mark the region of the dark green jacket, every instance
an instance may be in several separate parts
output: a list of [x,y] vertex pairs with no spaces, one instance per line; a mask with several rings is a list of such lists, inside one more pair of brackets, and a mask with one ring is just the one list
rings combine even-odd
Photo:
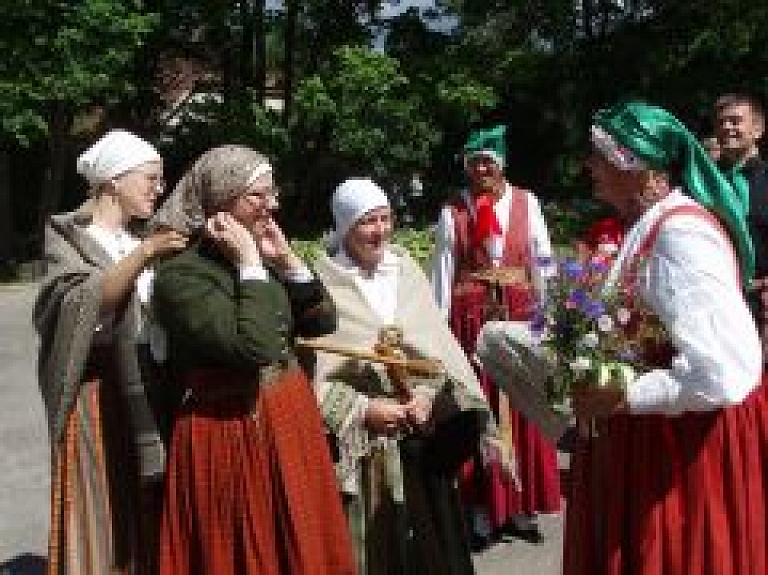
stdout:
[[168,360],[170,369],[182,370],[206,367],[223,367],[247,369],[292,359],[294,354],[292,343],[295,336],[313,337],[333,332],[336,327],[336,313],[332,301],[322,284],[316,279],[310,282],[281,282],[271,274],[268,281],[239,279],[238,270],[210,243],[204,241],[157,265],[152,300],[154,318],[165,329],[168,336]]

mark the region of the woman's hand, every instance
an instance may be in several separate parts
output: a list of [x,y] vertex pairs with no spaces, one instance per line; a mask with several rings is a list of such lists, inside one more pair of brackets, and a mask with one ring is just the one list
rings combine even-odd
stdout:
[[303,267],[303,263],[301,259],[295,255],[288,241],[283,232],[274,219],[270,218],[267,222],[257,228],[254,235],[261,254],[265,262],[280,271],[286,271],[296,269]]
[[606,417],[627,411],[626,395],[623,389],[612,387],[587,387],[572,391],[571,399],[574,415],[579,419],[585,420],[602,417]]
[[258,244],[251,232],[227,212],[219,212],[206,221],[206,234],[222,251],[233,263],[242,266],[262,265],[262,260]]
[[157,259],[182,250],[187,245],[188,239],[185,235],[175,230],[168,228],[164,228],[153,232],[142,241],[139,247],[144,259],[145,265]]
[[408,429],[408,414],[406,406],[394,400],[387,398],[370,398],[365,414],[365,424],[369,431],[376,435],[387,435],[391,436],[400,431]]

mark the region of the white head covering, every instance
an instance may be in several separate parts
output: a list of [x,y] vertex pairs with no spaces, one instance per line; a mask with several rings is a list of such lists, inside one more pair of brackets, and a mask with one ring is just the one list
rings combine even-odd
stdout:
[[331,207],[335,224],[332,244],[338,245],[355,223],[364,215],[374,209],[381,207],[389,207],[389,200],[383,189],[370,179],[354,178],[345,181],[336,188],[331,200]]
[[145,163],[161,160],[161,156],[154,146],[141,138],[129,132],[122,130],[112,130],[105,135],[79,156],[77,162],[77,170],[89,183],[92,187],[124,173]]

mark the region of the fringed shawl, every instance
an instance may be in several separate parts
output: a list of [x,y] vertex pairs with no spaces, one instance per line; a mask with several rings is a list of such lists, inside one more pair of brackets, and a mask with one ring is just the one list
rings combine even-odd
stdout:
[[[38,379],[47,414],[54,463],[62,440],[67,418],[77,399],[95,333],[100,321],[101,285],[104,272],[113,263],[106,252],[83,229],[92,219],[87,203],[77,211],[52,217],[45,231],[45,255],[47,263],[47,273],[34,307],[33,320],[41,339],[38,361]],[[162,474],[165,462],[165,453],[147,397],[137,354],[137,334],[138,302],[134,294],[115,318],[114,336],[108,345],[113,345],[120,390],[131,424],[130,432],[136,445],[141,477],[151,479]]]

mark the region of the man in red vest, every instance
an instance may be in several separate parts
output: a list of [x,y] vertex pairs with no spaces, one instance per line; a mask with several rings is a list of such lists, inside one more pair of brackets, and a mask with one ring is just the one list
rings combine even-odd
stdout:
[[[528,321],[537,299],[543,294],[546,280],[553,273],[552,252],[548,231],[538,200],[530,191],[510,185],[504,177],[505,140],[506,126],[497,127],[473,133],[464,148],[464,163],[469,186],[443,207],[437,227],[432,279],[438,304],[446,313],[455,334],[470,357],[474,354],[475,341],[482,325],[489,318],[492,302],[501,302],[504,319]],[[538,512],[551,513],[560,510],[560,489],[555,446],[518,412],[510,407],[508,400],[486,374],[480,373],[482,385],[495,412],[501,431],[518,463],[518,481],[510,480],[495,461],[480,457],[464,470],[462,491],[475,545],[484,547],[494,535],[505,531],[535,542],[542,539],[535,517]],[[473,273],[493,268],[523,268],[528,280],[525,284],[495,288],[474,278]]]

